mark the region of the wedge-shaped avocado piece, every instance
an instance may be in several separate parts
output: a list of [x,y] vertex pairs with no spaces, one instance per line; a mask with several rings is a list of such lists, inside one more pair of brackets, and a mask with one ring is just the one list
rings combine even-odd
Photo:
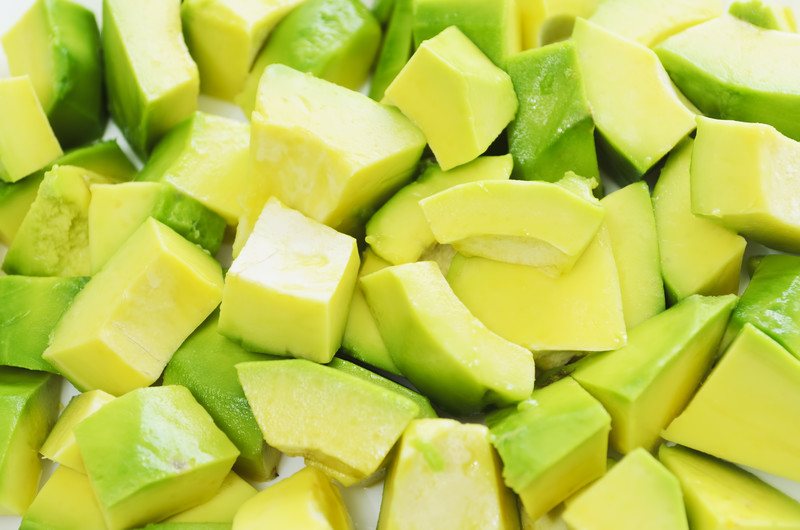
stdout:
[[655,530],[689,530],[688,522],[679,482],[664,466],[644,449],[639,448],[625,457],[604,476],[569,503],[563,515],[570,529],[577,530],[637,530],[644,528]]
[[800,183],[800,174],[796,162],[800,157],[800,143],[780,134],[776,129],[768,125],[698,117],[698,129],[691,161],[691,200],[693,212],[716,221],[728,228],[774,248],[792,252],[800,252],[800,213],[796,209],[793,198]]
[[569,377],[534,392],[530,398],[513,407],[488,415],[486,421],[491,431],[491,442],[497,450],[503,463],[503,476],[506,484],[519,495],[527,515],[535,521],[581,488],[605,473],[610,419],[601,404]]
[[745,465],[794,480],[800,480],[800,429],[796,420],[800,404],[800,361],[755,327],[747,323],[682,414],[675,419],[663,433],[665,439],[741,465]]
[[105,104],[99,30],[93,13],[86,7],[68,0],[37,0],[15,25],[2,38],[2,45],[7,57],[11,74],[29,76],[56,135],[64,147],[74,147],[99,138],[105,130],[107,115]]
[[372,6],[371,11],[372,15],[376,18],[376,20],[382,24],[386,24],[390,20],[394,6],[397,4],[396,0],[376,0]]
[[235,226],[243,212],[249,181],[252,177],[249,157],[250,135],[250,125],[231,119],[196,111],[190,118],[174,128],[160,141],[137,177],[138,181],[158,181],[168,183],[184,194],[198,201],[211,210],[224,217],[229,225]]
[[78,295],[55,329],[43,357],[81,390],[101,389],[115,396],[155,382],[173,354],[194,329],[198,327],[221,301],[223,283],[221,269],[215,260],[164,225],[149,218],[90,281]]
[[233,521],[232,530],[257,530],[265,528],[273,528],[287,530],[352,530],[353,526],[338,487],[320,471],[314,468],[305,468],[288,478],[264,490],[244,504]]
[[56,372],[54,368],[40,357],[48,345],[49,336],[59,320],[88,279],[83,278],[47,278],[16,276],[1,276],[0,281],[0,365],[15,366],[32,370]]
[[695,215],[691,208],[691,187],[690,167],[692,159],[693,141],[688,139],[671,154],[661,172],[653,193],[653,204],[657,231],[662,273],[668,296],[674,303],[694,294],[711,295],[731,294],[738,292],[741,266],[746,244],[745,239],[711,220]]
[[759,27],[766,29],[792,32],[796,31],[796,24],[793,11],[791,7],[769,0],[739,0],[732,3],[729,8],[729,13],[738,18]]
[[336,478],[351,477],[343,485],[347,486],[371,476],[381,467],[392,448],[410,421],[419,416],[420,409],[414,401],[396,391],[333,368],[304,360],[294,359],[243,363],[237,366],[240,381],[266,442],[288,455],[304,456],[309,463],[318,463],[332,471]]
[[587,200],[556,184],[538,181],[505,180],[501,181],[480,181],[454,186],[420,201],[420,206],[438,243],[452,245],[460,254],[541,268],[551,274],[557,275],[571,270],[595,237],[603,223],[604,209],[596,200]]
[[[625,346],[626,330],[619,279],[610,239],[606,228],[602,228],[570,272],[554,277],[534,267],[505,263],[478,257],[468,258],[458,255],[453,259],[447,277],[454,292],[467,308],[491,330],[508,340],[539,353],[553,351],[605,351]],[[581,300],[581,304],[574,304],[573,300]]]
[[358,273],[359,260],[356,240],[306,217],[300,213],[284,206],[273,197],[267,203],[249,239],[233,263],[226,277],[219,324],[220,333],[252,350],[271,354],[306,358],[323,363],[329,362],[341,345],[349,307]]
[[533,388],[534,365],[531,353],[491,332],[461,303],[447,283],[436,263],[428,261],[385,268],[362,278],[361,284],[384,341],[401,373],[435,403],[451,411],[464,414],[477,412],[489,405],[506,405],[528,397]]
[[198,69],[188,52],[181,30],[180,0],[104,0],[102,38],[105,71],[111,115],[136,153],[145,158],[159,139],[173,127],[187,118],[196,110],[199,87]]
[[109,528],[128,528],[176,514],[211,499],[219,489],[238,455],[238,451],[186,388],[178,385],[136,389],[108,404],[76,426],[75,433],[87,473]]
[[52,162],[63,154],[62,150],[34,90],[34,86],[28,76],[0,79],[0,114],[3,118],[0,128],[0,181],[14,183],[19,181]]
[[381,41],[381,28],[366,6],[358,0],[307,0],[299,5],[275,28],[252,68],[242,91],[235,99],[247,116],[254,110],[259,81],[266,67],[271,64],[282,64],[357,91],[366,80]]
[[[447,170],[471,161],[487,150],[492,143],[514,117],[518,105],[511,79],[505,72],[496,66],[456,27],[449,27],[434,37],[422,43],[385,91],[384,102],[396,106],[422,130],[441,168]],[[420,1],[415,7],[420,10]]]
[[566,42],[551,45],[512,56],[505,65],[517,95],[519,109],[516,117],[508,129],[509,148],[515,163],[514,172],[515,178],[555,182],[561,179],[568,170],[589,177],[599,177],[594,137],[594,123],[586,97],[574,42]]
[[575,19],[579,17],[586,18],[590,17],[598,7],[599,0],[516,0],[520,10],[522,46],[523,50],[536,48],[567,39],[572,35]]
[[40,450],[41,455],[50,460],[59,463],[62,467],[66,467],[81,473],[85,473],[83,461],[75,439],[74,432],[75,427],[87,418],[116,398],[101,390],[93,390],[73,397],[58,419]]
[[631,329],[640,323],[664,310],[665,306],[665,295],[661,272],[661,265],[653,206],[648,185],[641,182],[632,184],[605,197],[601,202],[605,212],[605,222],[611,241],[612,248],[618,270],[623,309],[627,329]]
[[166,522],[185,523],[232,523],[234,517],[243,504],[258,493],[254,487],[231,471],[225,478],[214,496],[209,500],[205,502],[169,518]]
[[274,186],[274,195],[289,206],[322,223],[345,230],[354,228],[394,191],[409,180],[425,145],[425,138],[417,128],[396,109],[385,107],[363,95],[282,65],[269,65],[263,76],[252,121],[251,148],[258,171]]
[[218,333],[218,316],[213,314],[181,346],[172,357],[164,372],[164,384],[182,385],[190,390],[195,398],[209,413],[219,427],[236,446],[240,453],[234,469],[244,477],[260,482],[273,478],[280,455],[275,449],[265,444],[260,430],[241,387],[235,367],[238,363],[260,361],[269,357],[247,351]]
[[672,79],[684,95],[705,115],[715,118],[764,123],[774,126],[781,133],[800,141],[800,92],[797,88],[800,81],[800,73],[789,65],[800,63],[800,35],[762,29],[730,15],[723,15],[670,37],[655,48],[660,59]]
[[[686,105],[670,81],[656,54],[644,46],[619,36],[589,21],[579,19],[576,23],[573,38],[575,42],[587,97],[599,134],[599,147],[605,155],[611,176],[623,182],[638,180],[695,128],[695,115]],[[637,89],[631,92],[629,81],[632,77],[637,79]],[[609,76],[607,72],[626,72],[626,75]]]
[[626,455],[640,446],[652,451],[657,445],[662,430],[683,410],[714,360],[731,312],[737,299],[734,295],[719,297],[704,297],[695,295],[642,323],[630,332],[627,346],[614,351],[592,355],[583,361],[572,376],[607,409],[612,418],[611,447]]
[[413,12],[414,0],[392,0],[394,4],[389,22],[386,28],[382,44],[371,80],[369,96],[379,102],[383,97],[386,89],[409,60],[413,51],[413,29],[414,19]]
[[23,220],[35,199],[40,185],[43,179],[43,171],[15,183],[0,182],[0,244],[10,245],[16,235]]
[[489,442],[489,431],[485,426],[476,424],[462,424],[452,419],[430,419],[413,421],[404,433],[386,480],[378,526],[378,530],[409,530],[421,528],[448,528],[492,530],[519,530],[519,516],[515,499],[502,481],[500,461]]
[[20,530],[108,530],[101,510],[91,486],[89,479],[85,474],[63,466],[58,466],[39,492],[24,516],[20,525]]

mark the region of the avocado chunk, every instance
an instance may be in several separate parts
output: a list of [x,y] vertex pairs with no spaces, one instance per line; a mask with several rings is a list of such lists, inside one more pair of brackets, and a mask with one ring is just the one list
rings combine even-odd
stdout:
[[230,268],[226,278],[219,323],[220,333],[252,350],[271,354],[306,358],[323,363],[329,362],[341,345],[349,307],[358,274],[359,260],[356,240],[304,216],[300,213],[284,206],[273,197],[267,203],[250,237]]
[[800,212],[796,211],[794,198],[800,179],[796,164],[800,156],[800,143],[782,135],[774,128],[768,125],[698,117],[698,128],[691,164],[691,199],[693,212],[719,222],[724,226],[773,248],[791,252],[800,252]]
[[438,404],[450,411],[465,414],[478,412],[489,405],[507,405],[528,397],[533,389],[534,365],[531,353],[491,332],[461,303],[447,283],[436,263],[428,261],[385,268],[362,278],[361,284],[382,336],[396,365],[415,387]]
[[681,91],[704,115],[715,118],[761,123],[771,125],[790,138],[800,141],[800,92],[797,88],[800,81],[800,72],[789,65],[800,63],[800,35],[762,29],[730,15],[723,15],[691,28],[671,37],[658,45],[655,49],[669,75]]
[[800,361],[765,334],[747,323],[682,414],[675,419],[663,433],[663,439],[736,463],[795,480],[800,480],[800,431],[796,419],[800,404]]
[[0,181],[15,183],[44,167],[63,154],[62,150],[37,97],[31,80],[26,76],[0,79],[0,115],[4,116],[0,129]]
[[679,482],[664,466],[644,449],[640,448],[627,455],[604,476],[569,503],[563,515],[570,529],[577,530],[638,530],[645,527],[651,530],[689,530],[688,522]]
[[57,325],[43,357],[81,390],[101,389],[115,396],[155,382],[173,354],[194,329],[211,313],[221,300],[223,283],[220,265],[201,250],[158,221],[149,218],[86,285]]
[[98,139],[104,132],[107,120],[104,92],[99,30],[93,13],[85,7],[69,0],[37,0],[15,25],[2,38],[2,45],[7,57],[11,74],[15,76],[28,75],[33,83],[38,98],[61,145],[70,148]]
[[569,38],[573,31],[575,19],[579,17],[588,18],[594,13],[601,0],[517,0],[520,14],[522,46],[523,50],[541,47]]
[[719,297],[705,297],[694,295],[639,325],[630,332],[627,345],[620,349],[587,357],[571,376],[600,402],[613,418],[610,444],[618,453],[627,454],[641,446],[650,451],[655,449],[663,429],[683,410],[715,359],[718,347],[737,299],[734,295]]
[[793,12],[791,7],[772,2],[769,0],[739,0],[732,3],[729,8],[729,13],[738,18],[759,27],[766,29],[792,32],[796,31],[796,26]]
[[[664,69],[655,53],[642,45],[619,36],[589,21],[578,19],[573,36],[578,54],[578,60],[588,100],[599,134],[599,148],[604,154],[612,177],[622,182],[632,182],[642,177],[695,128],[695,115],[686,105],[668,78]],[[629,81],[633,78],[637,79],[637,90],[631,92]],[[609,76],[607,72],[626,72],[625,76]]]
[[218,316],[213,314],[177,350],[164,371],[163,382],[169,385],[181,385],[190,390],[195,398],[208,412],[219,427],[236,446],[240,454],[234,467],[237,472],[246,478],[260,482],[274,478],[280,455],[276,450],[265,443],[240,384],[235,364],[265,360],[266,356],[247,351],[218,333]]
[[258,491],[254,487],[231,471],[225,478],[214,496],[209,500],[205,502],[169,518],[166,522],[179,523],[232,523],[235,515],[244,503],[256,495]]
[[662,274],[668,297],[671,301],[676,302],[694,294],[709,295],[733,294],[738,292],[741,266],[746,244],[746,239],[710,220],[694,214],[692,209],[690,168],[694,141],[688,139],[670,154],[653,191],[653,203],[660,254]]
[[271,65],[266,68],[260,85],[256,109],[252,116],[251,147],[258,173],[269,179],[275,196],[287,205],[322,223],[346,231],[355,227],[392,193],[410,179],[425,146],[425,139],[421,132],[397,110],[379,104],[361,94],[281,65]]
[[[441,169],[448,170],[473,160],[487,149],[514,117],[518,104],[510,77],[493,63],[457,27],[449,27],[436,36],[421,43],[409,61],[386,89],[383,102],[396,106],[423,131]],[[421,1],[415,6],[419,11]]]
[[357,91],[365,82],[380,44],[381,36],[380,26],[364,4],[358,0],[306,0],[295,9],[275,28],[250,71],[243,89],[235,99],[247,116],[251,114],[255,106],[259,82],[266,67],[271,64],[281,64]]
[[238,455],[236,448],[216,426],[210,416],[194,399],[189,391],[180,385],[136,389],[109,403],[79,424],[74,431],[87,473],[109,528],[130,528],[175,514],[211,499],[218,490]]
[[534,520],[532,519],[523,511],[521,525],[521,530],[569,530],[562,517],[565,505],[561,504],[546,514]]
[[686,505],[690,527],[697,530],[715,530],[723,528],[777,530],[800,527],[800,503],[743,470],[730,464],[678,446],[669,447],[664,445],[659,448],[658,458],[680,481]]
[[601,202],[605,210],[605,224],[608,230],[618,272],[624,314],[627,329],[631,329],[640,323],[663,311],[665,307],[665,298],[654,212],[648,185],[642,182],[632,184],[605,197]]
[[242,213],[249,182],[252,177],[249,157],[250,129],[248,124],[227,118],[196,111],[189,119],[174,128],[158,143],[149,159],[135,179],[139,181],[152,181],[168,183],[184,194],[194,199],[224,218],[229,226],[236,226]]
[[108,530],[103,515],[94,493],[89,479],[85,474],[63,466],[58,466],[39,492],[22,519],[20,530]]
[[180,0],[104,0],[102,38],[105,73],[111,115],[136,153],[145,159],[157,141],[174,126],[186,119],[196,110],[199,87],[198,69],[190,56],[181,31]]
[[594,137],[595,126],[585,92],[574,41],[550,45],[514,55],[507,61],[506,68],[512,80],[518,101],[518,114],[508,129],[509,149],[514,158],[514,177],[527,180],[559,181],[568,170],[594,179],[599,176]]
[[16,276],[1,276],[0,281],[0,365],[15,366],[32,370],[55,372],[54,368],[40,357],[48,345],[49,336],[59,320],[88,280],[84,278],[47,278]]
[[581,488],[605,474],[610,417],[596,400],[571,378],[566,378],[536,391],[529,398],[513,407],[493,413],[485,419],[491,432],[490,440],[503,462],[503,476],[506,484],[519,495],[528,517],[535,521]]
[[231,530],[232,526],[230,523],[201,523],[169,522],[163,522],[161,523],[149,524],[141,529],[139,530]]
[[267,528],[290,530],[352,530],[353,526],[343,501],[339,488],[334,484],[320,471],[314,468],[305,468],[288,478],[262,491],[244,504],[233,521],[233,530],[256,530]]
[[408,61],[413,51],[413,26],[414,22],[413,9],[414,4],[413,0],[392,0],[394,4],[389,22],[385,32],[382,44],[375,67],[370,85],[369,97],[379,102],[384,96],[385,91]]
[[346,486],[370,477],[383,465],[387,456],[408,424],[421,413],[416,403],[406,396],[360,377],[330,367],[299,359],[240,363],[237,367],[241,384],[267,443],[288,455],[305,457],[307,463],[320,464]]

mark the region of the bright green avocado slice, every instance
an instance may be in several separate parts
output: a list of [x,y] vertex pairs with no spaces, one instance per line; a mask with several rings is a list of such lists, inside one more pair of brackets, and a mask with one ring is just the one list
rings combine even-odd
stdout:
[[765,29],[794,32],[796,28],[793,11],[789,6],[785,6],[770,0],[739,0],[732,3],[729,9],[730,14],[754,25]]

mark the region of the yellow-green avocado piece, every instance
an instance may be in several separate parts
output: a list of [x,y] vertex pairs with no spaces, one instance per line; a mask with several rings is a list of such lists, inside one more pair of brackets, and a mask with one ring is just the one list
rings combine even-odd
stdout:
[[729,13],[740,19],[765,29],[793,32],[797,29],[796,22],[792,8],[779,2],[770,0],[737,0],[730,5],[729,9]]
[[108,530],[101,510],[91,486],[89,478],[83,473],[64,466],[58,466],[39,492],[22,519],[19,530]]
[[522,49],[527,50],[545,46],[560,41],[568,39],[572,34],[576,18],[589,18],[595,11],[601,2],[596,0],[517,0],[521,25]]
[[231,471],[225,478],[217,491],[211,499],[167,519],[166,522],[175,523],[232,523],[236,514],[243,504],[257,494],[258,490]]

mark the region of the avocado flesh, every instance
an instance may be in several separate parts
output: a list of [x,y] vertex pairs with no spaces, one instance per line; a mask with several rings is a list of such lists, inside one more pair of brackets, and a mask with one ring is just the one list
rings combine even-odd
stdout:
[[734,16],[759,27],[766,29],[792,32],[796,31],[796,25],[793,12],[790,7],[771,2],[770,0],[739,0],[730,4],[729,13]]
[[601,2],[597,0],[517,0],[521,22],[522,49],[527,50],[546,46],[567,39],[571,36],[576,18],[589,18],[595,11]]
[[394,4],[389,22],[384,34],[383,42],[377,59],[370,86],[369,96],[379,102],[383,97],[387,88],[408,61],[413,51],[413,0],[392,0]]
[[254,487],[231,471],[225,478],[212,498],[207,501],[171,517],[165,521],[172,523],[231,523],[239,509],[245,502],[255,496],[258,492]]
[[101,509],[97,502],[88,477],[84,473],[62,466],[58,466],[39,492],[23,518],[19,530],[108,530]]

